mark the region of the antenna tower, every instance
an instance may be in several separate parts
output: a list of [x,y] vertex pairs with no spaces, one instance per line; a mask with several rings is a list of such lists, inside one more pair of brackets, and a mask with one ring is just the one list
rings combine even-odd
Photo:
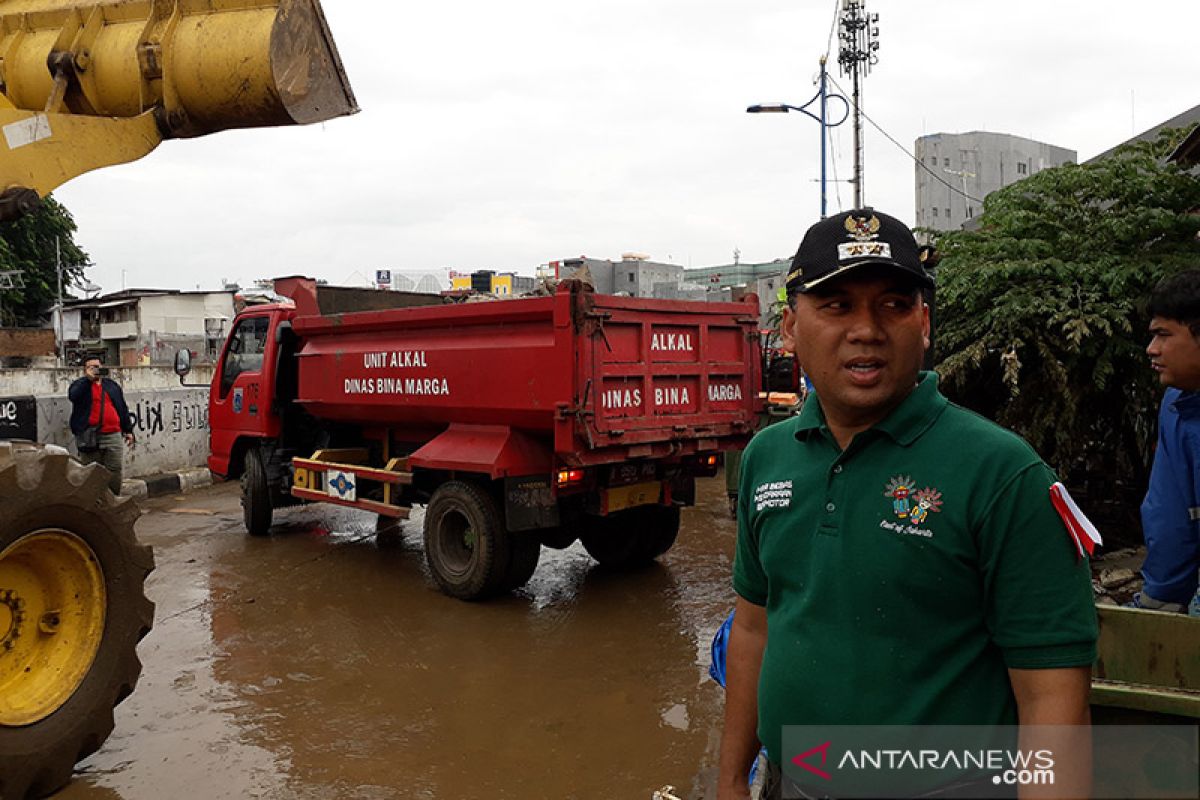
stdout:
[[852,99],[854,141],[854,204],[857,209],[863,207],[863,148],[860,110],[861,102],[861,81],[878,61],[879,41],[878,14],[868,14],[865,9],[865,0],[843,0],[839,32],[840,46],[838,61],[841,74],[850,76],[853,88]]

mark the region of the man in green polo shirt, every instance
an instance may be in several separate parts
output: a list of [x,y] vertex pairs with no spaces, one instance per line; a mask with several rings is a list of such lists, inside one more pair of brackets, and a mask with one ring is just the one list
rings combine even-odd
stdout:
[[[782,728],[789,725],[1086,725],[1090,671],[1097,633],[1089,570],[1051,502],[1052,472],[1023,440],[973,413],[951,404],[937,390],[937,375],[919,370],[929,342],[929,312],[920,290],[932,286],[911,233],[900,221],[868,208],[835,215],[809,228],[792,264],[782,333],[785,345],[793,348],[816,390],[798,417],[761,431],[745,451],[739,495],[738,536],[733,582],[738,597],[728,653],[725,727],[720,758],[719,798],[747,797],[745,777],[761,741],[776,781],[783,762],[798,754],[782,752]],[[1062,764],[1057,788],[1087,780],[1085,764],[1075,776]]]

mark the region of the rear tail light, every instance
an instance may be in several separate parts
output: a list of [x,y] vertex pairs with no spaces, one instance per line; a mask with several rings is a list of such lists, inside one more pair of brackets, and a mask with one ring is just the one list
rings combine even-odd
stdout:
[[701,458],[701,465],[708,467],[716,467],[719,463],[720,457],[717,455],[709,455]]
[[557,486],[562,487],[578,484],[583,482],[585,475],[585,471],[581,469],[563,469],[558,472],[557,479]]

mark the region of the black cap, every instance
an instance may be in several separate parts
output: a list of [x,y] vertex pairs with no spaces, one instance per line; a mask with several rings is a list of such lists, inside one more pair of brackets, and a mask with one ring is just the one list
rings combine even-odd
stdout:
[[792,262],[792,267],[785,280],[788,293],[811,291],[825,281],[859,267],[872,265],[890,267],[908,276],[921,286],[932,288],[935,284],[924,268],[919,248],[909,228],[897,219],[867,207],[837,214],[814,224],[806,233]]

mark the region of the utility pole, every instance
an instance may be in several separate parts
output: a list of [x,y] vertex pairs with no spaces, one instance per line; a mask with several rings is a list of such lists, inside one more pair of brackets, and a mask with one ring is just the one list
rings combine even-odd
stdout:
[[840,46],[838,59],[841,74],[850,76],[852,83],[852,103],[854,138],[854,204],[857,209],[863,207],[863,152],[861,114],[861,83],[878,59],[878,14],[867,14],[865,10],[865,0],[843,0],[841,19]]
[[56,269],[57,281],[58,323],[57,327],[59,358],[59,367],[66,367],[65,356],[64,310],[63,299],[62,272],[60,238],[56,236]]
[[[966,219],[972,218],[973,214],[970,202],[970,196],[967,191],[967,178],[976,178],[978,174],[967,171],[965,159],[961,170],[953,170],[949,168],[943,168],[944,172],[961,178],[962,186],[961,192],[963,199],[965,212],[964,213]],[[954,197],[950,196],[947,201],[952,206]]]
[[820,66],[818,95],[820,99],[819,114],[819,119],[821,127],[821,219],[825,219],[827,215],[827,157],[828,135],[827,130],[829,126],[827,112],[828,99],[826,57],[822,56],[819,61]]

